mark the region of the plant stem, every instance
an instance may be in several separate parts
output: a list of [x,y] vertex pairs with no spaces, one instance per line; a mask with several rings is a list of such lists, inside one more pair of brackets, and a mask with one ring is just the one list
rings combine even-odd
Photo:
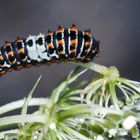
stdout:
[[46,118],[45,117],[44,115],[17,115],[13,116],[0,118],[0,127],[3,126],[11,124],[24,123],[29,122],[33,122],[44,123]]
[[28,94],[27,98],[26,98],[21,111],[21,115],[26,115],[27,111],[28,105],[31,99],[33,94],[39,83],[41,79],[41,76],[40,76],[33,87],[29,94]]
[[65,132],[69,134],[73,135],[73,136],[76,140],[75,136],[76,137],[82,140],[91,140],[91,139],[86,137],[78,132],[74,130],[69,127],[68,127],[62,123],[59,123],[59,127]]
[[13,130],[11,130],[0,132],[0,139],[3,139],[6,133],[7,134],[16,134],[20,131],[17,129]]
[[[21,100],[9,103],[0,107],[0,115],[10,111],[12,111],[19,108],[23,107],[23,105],[25,101],[25,99]],[[32,98],[29,102],[28,106],[36,106],[45,105],[47,101],[47,99],[45,98]]]
[[102,74],[100,75],[108,76],[110,82],[110,80],[117,80],[115,79],[119,77],[119,72],[117,68],[113,66],[109,67],[104,67],[106,66],[101,65],[91,62],[87,63],[77,62],[69,62],[69,63],[78,65],[92,70],[96,72]]
[[67,63],[75,64],[80,66],[85,67],[89,69],[93,70],[98,73],[103,74],[106,72],[108,68],[105,66],[101,65],[91,62],[87,63],[77,62],[69,62]]
[[110,82],[109,84],[110,92],[112,98],[112,102],[114,106],[117,110],[120,110],[118,103],[118,99],[117,98],[114,84]]

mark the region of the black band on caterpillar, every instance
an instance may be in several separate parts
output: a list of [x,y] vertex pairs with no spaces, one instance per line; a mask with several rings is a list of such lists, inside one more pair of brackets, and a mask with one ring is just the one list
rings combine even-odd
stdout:
[[54,62],[69,61],[74,61],[87,62],[92,60],[99,52],[99,41],[96,41],[96,39],[92,37],[90,32],[89,30],[83,31],[79,31],[74,24],[70,28],[66,28],[66,29],[59,26],[57,30],[54,32],[48,31],[48,33],[46,34],[40,34],[36,36],[30,36],[26,38],[18,38],[13,42],[5,42],[5,45],[0,48],[0,75],[1,75],[13,69],[18,70],[24,67],[32,66],[32,65],[36,64],[45,63],[45,62],[49,64]]

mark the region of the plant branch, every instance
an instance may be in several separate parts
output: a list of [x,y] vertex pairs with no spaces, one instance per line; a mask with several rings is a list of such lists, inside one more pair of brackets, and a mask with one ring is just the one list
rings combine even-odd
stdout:
[[[9,103],[0,107],[0,115],[10,111],[12,111],[16,109],[18,109],[22,107],[23,107],[23,105],[25,101],[25,99],[21,100],[20,100],[13,102]],[[32,98],[29,102],[28,106],[36,106],[45,105],[47,103],[47,99],[45,98]]]
[[44,123],[46,118],[45,117],[44,115],[14,115],[16,116],[4,117],[0,118],[0,127],[3,126],[5,126],[11,124],[24,123],[29,122],[33,122]]

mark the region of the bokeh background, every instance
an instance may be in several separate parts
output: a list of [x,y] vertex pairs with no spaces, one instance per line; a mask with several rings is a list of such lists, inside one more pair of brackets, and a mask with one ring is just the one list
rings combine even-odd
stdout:
[[[2,46],[6,40],[10,41],[14,41],[17,36],[25,37],[29,35],[36,35],[41,32],[42,33],[46,33],[48,29],[52,30],[56,30],[57,26],[60,25],[64,27],[69,27],[73,23],[77,24],[78,28],[82,30],[90,28],[93,35],[96,39],[101,41],[100,45],[101,51],[100,56],[93,60],[96,61],[94,62],[108,66],[115,65],[123,76],[135,80],[140,80],[140,13],[140,0],[73,0],[8,0],[0,0],[0,46]],[[53,88],[57,85],[59,81],[69,73],[69,72],[76,66],[64,63],[59,64],[55,64],[48,66],[33,67],[29,69],[24,69],[18,72],[14,71],[8,73],[0,78],[0,105],[16,100],[20,99],[26,96],[41,73],[43,75],[42,79],[34,95],[35,96],[48,96]],[[93,75],[93,72],[89,71],[81,78],[85,79],[90,80]]]

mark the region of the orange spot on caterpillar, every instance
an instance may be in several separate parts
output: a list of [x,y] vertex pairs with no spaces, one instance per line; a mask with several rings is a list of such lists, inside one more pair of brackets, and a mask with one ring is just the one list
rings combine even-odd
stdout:
[[71,40],[71,44],[72,46],[76,46],[77,42],[77,40],[75,39],[73,40]]
[[5,41],[5,46],[11,46],[11,42]]
[[88,40],[86,43],[85,41],[85,46],[90,46],[90,42]]
[[0,60],[3,60],[3,56],[0,55]]
[[62,54],[65,54],[64,50],[63,50],[58,53]]
[[12,60],[12,64],[15,64],[16,62],[16,58],[13,62]]
[[61,61],[60,59],[55,59],[54,61],[58,63],[62,62]]
[[53,32],[49,31],[48,30],[48,35],[53,35]]
[[1,71],[0,72],[0,76],[5,74],[7,71],[5,70]]
[[89,31],[85,31],[85,35],[90,36],[91,34],[91,32]]
[[63,44],[63,40],[58,40],[58,44],[61,45],[59,44]]
[[63,28],[59,26],[57,30],[57,33],[61,33],[65,30]]
[[49,64],[49,65],[53,63],[49,61],[46,63]]
[[76,53],[76,50],[74,49],[69,52],[73,53]]
[[11,51],[7,53],[9,57],[10,56],[14,56],[13,52]]
[[24,49],[22,48],[18,50],[19,55],[20,53],[24,53]]
[[78,32],[77,31],[76,24],[75,26],[74,24],[70,27],[70,31]]
[[51,43],[49,43],[48,46],[49,48],[53,48],[53,44]]
[[22,66],[17,66],[13,69],[18,70],[20,70],[24,67]]

